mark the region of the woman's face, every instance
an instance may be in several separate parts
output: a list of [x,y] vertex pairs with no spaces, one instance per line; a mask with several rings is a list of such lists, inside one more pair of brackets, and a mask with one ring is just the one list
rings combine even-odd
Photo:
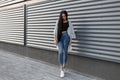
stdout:
[[62,14],[62,19],[65,20],[68,18],[66,16],[63,12]]

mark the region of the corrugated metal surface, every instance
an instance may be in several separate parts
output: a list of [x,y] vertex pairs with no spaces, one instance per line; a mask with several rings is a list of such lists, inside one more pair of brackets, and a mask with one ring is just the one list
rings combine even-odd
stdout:
[[10,9],[0,11],[0,41],[14,43],[19,44],[23,44],[24,42],[24,7],[22,6],[20,7],[18,7]]
[[77,38],[73,40],[72,49],[72,54],[81,55],[94,58],[107,60],[111,61],[120,62],[120,1],[118,0],[74,0],[58,0],[56,1],[48,1],[46,2],[29,5],[28,6],[27,13],[28,11],[28,17],[27,36],[27,44],[28,46],[37,47],[48,49],[52,49],[52,50],[56,49],[54,45],[53,44],[53,30],[55,26],[56,19],[58,19],[59,13],[62,10],[67,10],[69,14],[69,18],[72,22],[74,26],[76,35],[77,35]]
[[3,6],[15,3],[20,2],[25,0],[0,0],[0,7]]

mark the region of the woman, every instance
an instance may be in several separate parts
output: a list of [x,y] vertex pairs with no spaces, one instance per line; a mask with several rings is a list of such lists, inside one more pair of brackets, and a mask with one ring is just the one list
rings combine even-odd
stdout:
[[64,69],[67,62],[68,50],[69,45],[71,44],[72,38],[75,38],[76,37],[74,31],[73,27],[71,23],[68,19],[68,16],[67,11],[61,11],[60,13],[59,20],[57,20],[56,25],[54,31],[54,44],[58,46],[59,54],[58,56],[59,60],[60,68],[61,72],[60,73],[60,77],[64,77]]

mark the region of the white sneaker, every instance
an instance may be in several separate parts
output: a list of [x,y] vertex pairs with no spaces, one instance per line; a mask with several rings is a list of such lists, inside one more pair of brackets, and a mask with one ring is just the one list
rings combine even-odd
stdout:
[[64,71],[61,71],[60,73],[60,77],[64,77]]

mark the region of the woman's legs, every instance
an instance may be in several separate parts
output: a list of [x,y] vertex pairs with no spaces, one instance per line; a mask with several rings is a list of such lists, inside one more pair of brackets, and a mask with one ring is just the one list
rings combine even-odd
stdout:
[[68,34],[66,33],[62,35],[61,38],[61,39],[58,44],[59,52],[59,56],[58,57],[60,65],[60,69],[64,75],[64,73],[63,71],[64,71],[65,64],[67,63],[68,53],[68,48],[70,40],[70,38]]
[[63,61],[63,66],[64,68],[66,64],[68,59],[68,48],[70,40],[70,38],[68,34],[66,34],[65,38],[64,36],[63,47],[63,54],[64,52],[63,57],[64,60]]
[[62,41],[59,41],[58,46],[59,50],[58,61],[59,59],[60,69],[63,70],[63,45]]
[[63,45],[62,41],[59,41],[58,45],[59,51],[59,53],[58,58],[60,66],[60,72],[61,70],[60,74],[60,77],[64,77],[64,73],[63,62]]

